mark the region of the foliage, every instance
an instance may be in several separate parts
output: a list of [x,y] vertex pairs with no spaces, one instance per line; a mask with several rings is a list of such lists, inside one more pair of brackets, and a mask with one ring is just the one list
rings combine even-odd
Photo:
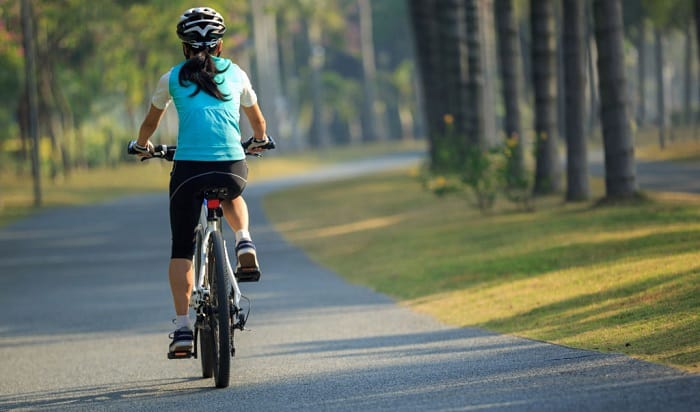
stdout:
[[502,151],[497,148],[487,150],[483,150],[475,146],[469,146],[466,153],[466,158],[462,172],[462,180],[472,191],[476,198],[478,208],[483,212],[492,209],[495,203],[496,197],[501,188],[505,187],[500,171],[504,169],[504,160],[501,155]]
[[[37,74],[40,84],[40,138],[51,142],[56,149],[48,151],[50,167],[60,173],[61,166],[82,167],[111,163],[120,157],[113,154],[112,141],[124,141],[134,136],[150,102],[150,97],[161,75],[182,59],[181,45],[174,33],[174,26],[183,10],[194,6],[189,0],[112,1],[95,4],[81,0],[32,0],[40,68]],[[308,127],[312,122],[304,119],[304,113],[312,113],[309,84],[309,28],[314,23],[320,30],[319,46],[326,52],[321,77],[324,98],[320,102],[327,109],[323,118],[336,144],[358,139],[362,132],[359,114],[363,105],[361,59],[356,33],[359,24],[356,0],[330,0],[322,2],[311,0],[266,0],[265,12],[275,13],[283,90],[277,91],[282,100],[269,105],[277,110],[289,110],[286,125],[274,122],[276,113],[267,111],[269,129],[279,138],[281,150],[288,146],[282,134],[295,130],[304,139],[308,138]],[[24,66],[18,1],[0,1],[0,96],[6,104],[0,107],[0,156],[4,169],[15,168],[6,162],[27,149],[27,144],[14,144],[26,135],[20,127],[18,115],[24,92]],[[379,66],[378,88],[389,94],[396,87],[401,88],[401,99],[386,108],[394,112],[415,102],[410,75],[390,76],[403,64],[410,58],[410,44],[397,45],[396,33],[409,31],[403,16],[405,8],[401,0],[393,0],[372,5],[376,19],[384,24],[375,31]],[[253,23],[249,1],[212,0],[206,3],[223,14],[228,28],[224,41],[224,55],[239,63],[248,73],[256,88],[260,89],[261,77],[254,50]],[[399,114],[387,113],[387,119],[399,119]],[[66,151],[65,160],[56,154]],[[6,146],[3,141],[14,142]]]
[[[23,71],[24,65],[21,44],[20,32],[8,26],[10,18],[10,12],[9,3],[0,3],[0,99],[4,102],[18,102],[21,92],[21,86],[23,83]],[[0,128],[3,132],[0,135],[0,146],[5,139],[6,140],[16,135],[18,129],[15,117],[15,112],[5,109],[0,111]]]
[[424,188],[434,193],[440,197],[450,194],[467,192],[474,198],[476,207],[484,213],[492,210],[499,195],[501,195],[514,204],[521,210],[530,211],[534,209],[532,186],[532,181],[524,174],[519,173],[513,167],[515,145],[519,144],[516,138],[507,139],[505,143],[486,149],[482,149],[476,146],[468,146],[462,150],[455,150],[453,139],[443,138],[435,141],[435,163],[431,163],[431,167],[424,166],[420,175]]

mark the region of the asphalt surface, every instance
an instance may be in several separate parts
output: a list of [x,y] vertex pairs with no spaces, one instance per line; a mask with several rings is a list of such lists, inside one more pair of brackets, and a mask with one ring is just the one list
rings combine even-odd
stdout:
[[[251,208],[253,233],[264,269],[263,279],[258,284],[242,284],[243,293],[251,299],[250,331],[237,333],[237,355],[232,364],[231,387],[214,390],[213,379],[201,379],[198,360],[166,360],[173,311],[166,275],[169,240],[166,194],[126,198],[95,206],[49,210],[0,230],[0,410],[101,410],[344,411],[457,411],[480,410],[527,411],[700,411],[700,377],[615,354],[604,354],[500,335],[473,328],[453,328],[414,312],[368,289],[346,283],[334,273],[311,262],[302,252],[284,241],[260,212],[260,199],[265,193],[285,186],[396,167],[414,160],[410,157],[338,167],[319,173],[250,186],[246,193]],[[675,179],[682,181],[689,171],[681,171]],[[694,190],[700,189],[697,177]]]

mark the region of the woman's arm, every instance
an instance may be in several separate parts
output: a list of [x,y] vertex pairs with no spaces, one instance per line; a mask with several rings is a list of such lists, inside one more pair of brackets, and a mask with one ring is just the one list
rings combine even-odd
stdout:
[[258,104],[256,103],[248,107],[242,106],[245,114],[248,119],[253,131],[255,139],[261,141],[266,139],[266,122]]
[[157,128],[163,115],[165,111],[164,109],[158,109],[152,104],[140,128],[139,133],[137,140],[137,144],[144,147],[148,144],[149,139],[153,134]]

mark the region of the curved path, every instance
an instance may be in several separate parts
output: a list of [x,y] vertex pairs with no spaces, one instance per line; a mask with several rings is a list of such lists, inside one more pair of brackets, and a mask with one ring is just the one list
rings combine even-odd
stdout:
[[[242,285],[253,304],[248,331],[237,335],[238,354],[233,363],[231,387],[216,391],[212,379],[200,380],[197,360],[167,361],[166,354],[172,311],[166,273],[169,244],[166,195],[158,194],[123,199],[95,206],[50,210],[0,230],[0,410],[168,410],[313,411],[320,410],[377,411],[530,410],[689,411],[700,406],[700,377],[615,354],[602,354],[490,333],[479,329],[449,327],[423,315],[419,315],[366,288],[348,284],[333,273],[311,262],[302,252],[284,241],[258,212],[253,215],[254,239],[258,243],[265,273],[261,283]],[[288,185],[374,171],[415,161],[415,156],[337,167],[320,174],[255,185],[246,192],[253,211],[258,209],[263,193]]]

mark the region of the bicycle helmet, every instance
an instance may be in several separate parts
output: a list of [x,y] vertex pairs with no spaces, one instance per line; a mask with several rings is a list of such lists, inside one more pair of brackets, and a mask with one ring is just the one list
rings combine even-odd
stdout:
[[177,35],[183,42],[197,48],[205,47],[210,48],[216,46],[222,37],[226,30],[223,17],[214,9],[207,7],[199,7],[186,10],[180,18],[177,28]]

